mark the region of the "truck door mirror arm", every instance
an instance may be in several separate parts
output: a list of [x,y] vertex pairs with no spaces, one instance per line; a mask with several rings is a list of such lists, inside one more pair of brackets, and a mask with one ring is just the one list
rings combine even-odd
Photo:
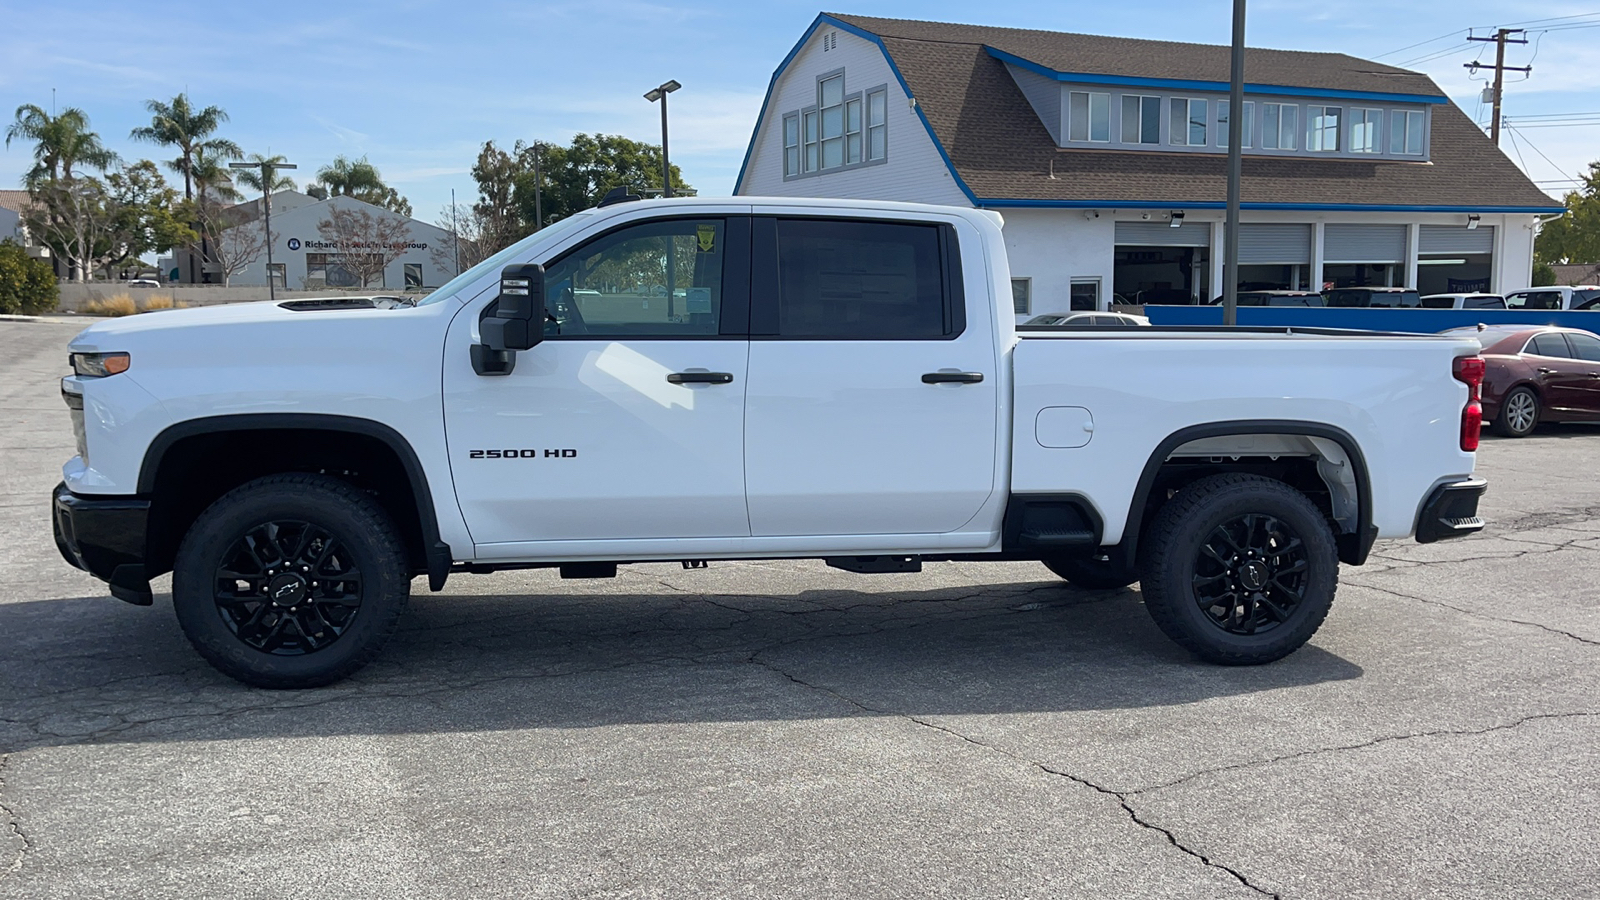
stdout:
[[471,360],[476,373],[483,376],[508,375],[514,370],[516,351],[531,349],[542,340],[546,313],[544,305],[544,267],[538,264],[517,264],[503,268],[495,315],[485,316],[480,322],[481,343],[471,346]]

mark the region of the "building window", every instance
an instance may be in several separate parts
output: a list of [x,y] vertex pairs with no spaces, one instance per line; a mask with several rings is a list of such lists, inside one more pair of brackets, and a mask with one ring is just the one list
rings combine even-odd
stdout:
[[1424,115],[1421,111],[1407,111],[1395,110],[1390,112],[1389,143],[1389,153],[1399,155],[1423,155],[1424,151],[1423,143]]
[[403,263],[403,272],[404,286],[406,290],[419,290],[423,288],[422,263]]
[[[1242,106],[1242,148],[1253,148],[1254,101],[1245,101]],[[1218,104],[1218,146],[1224,148],[1228,147],[1230,105],[1231,101],[1222,99]]]
[[783,117],[784,151],[784,177],[791,177],[800,174],[799,118],[797,114],[791,114]]
[[1327,106],[1308,106],[1306,121],[1306,150],[1317,152],[1336,152],[1340,150],[1340,140],[1342,108]]
[[845,107],[846,113],[845,119],[846,139],[845,149],[846,163],[853,165],[862,161],[862,101],[859,95],[846,101]]
[[1122,118],[1121,137],[1123,143],[1136,144],[1159,144],[1160,109],[1161,98],[1156,96],[1130,95],[1122,95]]
[[1028,315],[1031,311],[1031,278],[1011,278],[1014,314],[1019,315]]
[[1263,103],[1263,147],[1267,149],[1293,150],[1297,147],[1296,137],[1296,116],[1297,106],[1291,104]]
[[1069,91],[1069,141],[1109,142],[1109,93],[1104,93]]
[[809,110],[802,113],[802,123],[804,155],[804,171],[809,173],[819,171],[818,122],[818,113],[814,110]]
[[1208,146],[1208,101],[1201,99],[1172,98],[1171,115],[1169,126],[1169,142],[1174,145]]
[[819,81],[819,109],[821,117],[821,168],[826,169],[844,165],[844,118],[843,99],[844,77],[840,74]]
[[1378,129],[1382,116],[1382,111],[1378,109],[1362,108],[1352,108],[1350,117],[1351,123],[1349,150],[1355,153],[1380,153],[1381,145],[1378,139]]
[[1070,283],[1069,294],[1070,309],[1074,311],[1087,310],[1098,310],[1101,282],[1099,278],[1073,278]]
[[266,266],[267,277],[270,283],[281,289],[286,289],[286,263],[271,263]]
[[885,88],[866,93],[867,104],[868,160],[882,160],[886,158],[886,122],[887,92]]

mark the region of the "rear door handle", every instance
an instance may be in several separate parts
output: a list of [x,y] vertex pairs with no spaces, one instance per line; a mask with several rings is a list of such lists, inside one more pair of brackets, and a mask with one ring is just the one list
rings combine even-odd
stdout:
[[923,374],[921,378],[922,382],[928,384],[954,383],[965,384],[981,383],[985,376],[978,372],[948,372],[942,371]]
[[693,383],[716,384],[729,384],[734,380],[732,373],[716,372],[688,371],[690,372],[670,373],[665,377],[668,382],[674,384],[689,384]]

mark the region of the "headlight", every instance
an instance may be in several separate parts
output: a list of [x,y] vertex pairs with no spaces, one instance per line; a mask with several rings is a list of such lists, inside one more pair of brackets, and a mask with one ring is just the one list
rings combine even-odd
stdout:
[[131,364],[130,354],[123,352],[101,353],[75,353],[70,353],[69,360],[75,374],[82,377],[103,377],[117,374],[127,371]]

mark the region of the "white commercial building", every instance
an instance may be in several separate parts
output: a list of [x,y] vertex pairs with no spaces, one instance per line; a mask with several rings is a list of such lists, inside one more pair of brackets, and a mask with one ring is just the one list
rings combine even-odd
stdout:
[[[1004,213],[1018,316],[1129,303],[1206,303],[1221,294],[1228,118],[1229,48],[1109,37],[822,14],[775,72],[736,186],[738,195],[877,198],[992,208]],[[1520,289],[1530,284],[1534,241],[1541,219],[1562,212],[1425,75],[1340,54],[1247,50],[1240,282],[1245,290],[1391,284],[1429,292]]]

